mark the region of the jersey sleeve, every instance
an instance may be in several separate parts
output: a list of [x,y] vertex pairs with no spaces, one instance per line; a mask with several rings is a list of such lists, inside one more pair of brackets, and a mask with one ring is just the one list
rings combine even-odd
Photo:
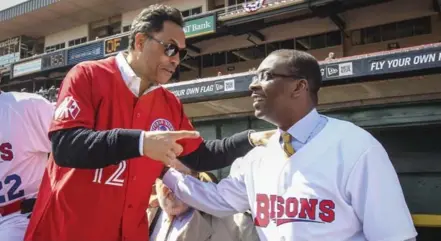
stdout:
[[362,224],[364,233],[368,240],[410,240],[417,235],[408,207],[406,203],[398,177],[394,168],[385,150],[379,142],[366,151],[360,158],[352,170],[347,182],[346,193],[350,199],[355,212]]
[[92,91],[91,78],[87,71],[90,70],[83,65],[85,64],[78,64],[71,69],[63,81],[60,90],[55,111],[54,119],[52,123],[50,131],[56,131],[61,129],[65,129],[77,127],[94,128],[95,111],[92,100]]
[[244,177],[243,175],[231,175],[223,179],[217,184],[209,182],[203,182],[191,176],[185,175],[175,170],[171,169],[164,175],[163,180],[164,184],[170,188],[178,198],[187,204],[199,210],[218,217],[226,217],[238,213],[242,213],[249,209],[250,210]]
[[[179,144],[182,145],[184,150],[181,154],[181,156],[185,156],[194,151],[200,146],[203,141],[204,140],[200,137],[201,138],[183,139],[178,141]],[[181,117],[179,130],[195,130],[193,126],[188,118],[184,112],[183,106],[179,100],[179,102],[181,113]]]
[[51,143],[49,139],[48,134],[51,122],[53,118],[54,110],[54,105],[42,97],[37,99],[33,99],[32,104],[32,117],[29,118],[29,125],[28,123],[29,130],[26,132],[30,135],[26,138],[29,138],[31,145],[31,151],[36,152],[51,153]]

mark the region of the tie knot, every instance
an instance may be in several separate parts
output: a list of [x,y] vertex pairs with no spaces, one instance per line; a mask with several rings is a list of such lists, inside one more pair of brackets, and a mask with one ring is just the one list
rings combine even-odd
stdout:
[[283,132],[282,135],[282,139],[284,143],[289,143],[291,142],[291,138],[292,136],[287,132]]

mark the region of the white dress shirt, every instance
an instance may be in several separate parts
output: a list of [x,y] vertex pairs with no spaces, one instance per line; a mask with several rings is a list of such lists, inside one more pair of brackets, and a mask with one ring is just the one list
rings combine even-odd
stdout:
[[173,241],[177,240],[177,238],[185,228],[191,219],[194,211],[191,207],[188,211],[176,217],[171,221],[162,209],[158,219],[155,224],[153,232],[150,238],[150,241]]
[[[141,78],[137,76],[131,67],[128,63],[125,56],[124,52],[121,52],[117,54],[116,59],[116,63],[123,79],[127,86],[134,95],[139,97],[140,95],[139,94],[141,82]],[[139,152],[142,157],[144,155],[143,151],[144,131],[143,131],[140,136],[139,143]],[[142,95],[144,95],[155,89],[159,87],[159,85],[154,85],[146,90]]]

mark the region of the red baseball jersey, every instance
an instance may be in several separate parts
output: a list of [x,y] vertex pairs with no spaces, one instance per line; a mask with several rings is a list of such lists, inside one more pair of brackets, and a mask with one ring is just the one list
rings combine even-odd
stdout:
[[[30,241],[67,240],[98,241],[129,240],[148,240],[148,224],[146,214],[152,187],[163,168],[163,164],[145,157],[141,157],[123,161],[119,164],[95,170],[58,167],[51,155],[43,178],[38,197],[25,238]],[[83,127],[99,131],[117,128],[142,129],[147,131],[162,130],[194,130],[183,111],[183,106],[175,95],[161,86],[154,89],[138,98],[129,89],[122,77],[114,56],[103,60],[86,62],[76,65],[67,75],[62,84],[58,99],[57,108],[51,128],[52,131],[76,127]],[[179,141],[184,149],[183,155],[191,153],[201,144],[202,138]]]

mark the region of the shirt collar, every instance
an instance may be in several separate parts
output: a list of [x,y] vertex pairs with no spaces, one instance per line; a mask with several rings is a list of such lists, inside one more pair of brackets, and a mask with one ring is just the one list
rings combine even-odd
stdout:
[[[128,63],[126,59],[126,52],[121,52],[117,54],[116,59],[116,63],[124,81],[129,89],[135,96],[139,96],[139,90],[141,82],[141,78],[137,76],[131,67]],[[146,90],[143,94],[145,94],[159,87],[158,85],[155,85]]]
[[286,131],[298,141],[304,144],[306,143],[320,120],[320,116],[316,109],[312,109],[309,113],[296,123],[292,126]]
[[[173,217],[174,220],[181,221],[189,217],[193,214],[194,209],[190,207],[188,207],[190,208],[186,211],[178,215]],[[169,220],[168,216],[164,210],[161,211],[163,211],[165,216],[165,220],[171,221],[173,220]]]
[[181,221],[189,217],[193,214],[193,209],[191,208],[190,207],[187,211],[175,217],[177,220]]

